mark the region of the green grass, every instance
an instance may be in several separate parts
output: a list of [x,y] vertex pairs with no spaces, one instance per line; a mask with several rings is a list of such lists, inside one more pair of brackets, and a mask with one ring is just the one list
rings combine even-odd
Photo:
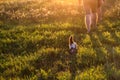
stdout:
[[[105,24],[98,25],[98,30],[93,32],[89,34],[87,34],[85,30],[80,27],[78,26],[80,25],[73,26],[73,24],[69,23],[63,23],[49,24],[21,26],[12,26],[12,27],[5,25],[1,25],[0,33],[1,37],[0,44],[1,44],[0,49],[1,54],[0,55],[0,61],[1,61],[0,65],[1,65],[0,69],[1,79],[35,79],[39,78],[55,80],[57,79],[62,80],[69,80],[71,76],[72,77],[75,77],[76,80],[78,80],[82,78],[84,80],[88,80],[90,77],[90,80],[97,79],[104,80],[102,79],[106,79],[110,78],[108,76],[115,78],[119,78],[119,72],[120,44],[119,27],[114,25],[114,28],[112,26],[113,22],[112,21],[111,25],[110,29],[109,26],[105,26],[103,25],[108,23],[106,23],[102,22]],[[77,42],[79,46],[78,47],[78,54],[74,56],[71,56],[68,52],[68,39],[70,35],[74,35]],[[113,74],[110,68],[107,72],[106,69],[106,65],[108,66],[107,67],[111,66],[116,67],[117,71],[112,70],[117,74]],[[100,69],[101,72],[94,70],[96,67],[102,68],[102,72]],[[90,70],[96,71],[93,76],[93,74]],[[116,23],[117,26],[120,23]],[[115,31],[111,31],[112,28]],[[115,63],[114,61],[113,59],[115,59]],[[112,79],[111,77],[110,80]]]
[[[32,19],[29,23],[26,18],[9,20],[11,16],[3,15],[5,16],[0,16],[1,17],[0,24],[0,80],[119,80],[120,78],[120,26],[119,28],[120,23],[119,18],[114,17],[110,17],[109,15],[103,19],[101,23],[99,23],[98,28],[97,30],[93,31],[89,34],[86,33],[86,31],[83,20],[83,15],[82,13],[80,19],[78,13],[76,16],[72,15],[68,15],[69,13],[68,11],[67,13],[67,18],[62,15],[65,13],[63,12],[62,13],[59,17],[60,17],[57,21],[56,12],[54,19],[53,18],[53,17],[48,19],[44,22],[45,21],[32,22]],[[70,55],[68,52],[68,40],[70,35],[74,35],[75,41],[77,42],[78,46],[78,53],[75,55]],[[11,4],[14,4],[12,3],[5,4],[8,2],[4,2],[4,5],[10,5],[3,7],[7,10],[12,9],[16,6],[18,11],[19,9],[21,12],[24,8],[23,14],[27,9],[31,9],[30,8],[21,6],[22,7],[18,7],[18,3],[10,8]],[[26,6],[31,6],[31,7],[36,9],[36,6],[38,9],[38,5],[33,1],[35,3],[30,3]],[[49,19],[53,19],[55,21],[49,21]],[[31,13],[26,16],[24,17],[26,17],[33,13]],[[65,7],[63,7],[59,9],[63,9]],[[61,20],[61,16],[63,16],[63,20],[62,18]],[[33,20],[35,19],[37,18],[33,18]],[[25,23],[20,23],[23,22]]]

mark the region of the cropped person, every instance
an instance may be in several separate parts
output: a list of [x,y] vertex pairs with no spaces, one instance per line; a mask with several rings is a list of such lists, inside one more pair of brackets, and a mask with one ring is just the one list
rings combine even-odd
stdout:
[[102,12],[101,8],[104,1],[105,0],[83,0],[83,4],[85,12],[85,24],[87,29],[87,33],[89,33],[91,29],[91,26],[98,27],[96,26],[99,19],[100,21],[102,16],[100,15],[102,15],[101,10]]

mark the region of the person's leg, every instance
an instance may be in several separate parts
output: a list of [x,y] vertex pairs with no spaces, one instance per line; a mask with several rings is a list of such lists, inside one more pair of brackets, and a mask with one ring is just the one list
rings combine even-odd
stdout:
[[91,18],[92,20],[91,14],[86,14],[85,17],[85,24],[87,29],[87,33],[89,33],[91,29],[91,25],[92,21]]
[[92,14],[92,25],[93,27],[97,27],[98,18],[98,14],[95,12],[93,13]]
[[102,6],[104,2],[104,0],[99,0],[98,3],[98,11],[97,9],[98,17],[98,21],[102,20]]
[[101,7],[99,7],[97,12],[98,16],[98,21],[101,21],[102,19],[102,11]]
[[91,23],[92,19],[91,21],[92,17],[91,19],[91,14],[90,1],[89,0],[85,0],[83,1],[85,12],[85,25],[87,29],[88,34],[89,33],[91,29]]
[[95,27],[93,28],[97,27],[98,17],[97,8],[98,10],[98,4],[97,0],[93,2],[91,2],[91,6],[92,16],[92,27]]

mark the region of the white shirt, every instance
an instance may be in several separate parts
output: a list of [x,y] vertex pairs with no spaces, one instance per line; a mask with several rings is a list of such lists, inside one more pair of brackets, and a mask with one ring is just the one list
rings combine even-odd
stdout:
[[77,48],[77,44],[74,42],[68,46],[70,47],[68,48],[73,49],[71,48],[76,49]]

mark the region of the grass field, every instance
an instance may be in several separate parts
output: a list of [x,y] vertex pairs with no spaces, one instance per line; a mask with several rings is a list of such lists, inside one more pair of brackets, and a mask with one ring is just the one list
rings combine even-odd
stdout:
[[[84,23],[84,12],[81,6],[78,10],[78,5],[74,4],[78,2],[76,0],[73,5],[71,0],[71,3],[65,3],[70,0],[62,1],[58,0],[52,1],[54,0],[28,0],[24,1],[24,0],[19,1],[15,0],[1,0],[0,3],[0,80],[119,80],[120,78],[120,21],[120,1],[116,0],[106,0],[107,3],[103,6],[104,10],[103,20],[98,24],[98,28],[89,34],[86,33],[86,29]],[[69,48],[68,47],[68,39],[70,35],[73,35],[78,45],[78,53],[75,55],[70,55],[68,52]],[[109,6],[112,4],[112,7]]]

